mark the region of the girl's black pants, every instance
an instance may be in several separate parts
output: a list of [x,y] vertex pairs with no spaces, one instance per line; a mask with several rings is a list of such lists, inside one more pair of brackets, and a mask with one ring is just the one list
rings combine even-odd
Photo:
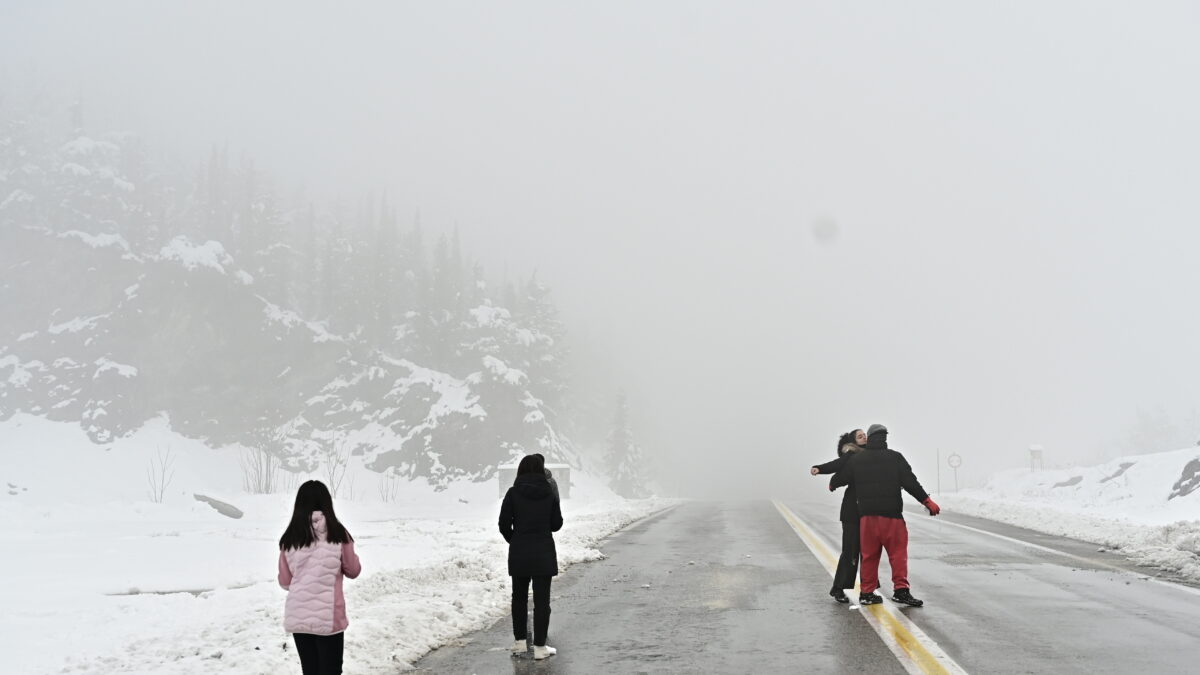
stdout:
[[527,639],[527,620],[529,587],[532,580],[534,599],[534,646],[546,646],[550,612],[550,590],[552,577],[548,576],[522,577],[513,575],[512,615],[514,636],[516,641]]
[[325,636],[294,632],[293,636],[301,663],[303,675],[341,675],[343,664],[344,640],[344,633]]
[[861,551],[860,546],[860,531],[859,520],[850,521],[842,521],[842,546],[841,553],[834,577],[832,590],[853,588],[857,577]]

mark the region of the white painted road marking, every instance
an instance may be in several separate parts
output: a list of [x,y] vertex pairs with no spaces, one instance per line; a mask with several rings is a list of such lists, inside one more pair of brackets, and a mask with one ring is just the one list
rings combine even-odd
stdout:
[[1200,589],[1189,586],[1155,578],[1147,574],[1142,574],[1123,568],[1068,552],[1055,549],[1038,544],[958,523],[945,519],[934,522],[919,521],[924,525],[948,525],[1033,549],[1079,561],[1088,565],[1097,566],[1140,579],[1163,585],[1200,596]]

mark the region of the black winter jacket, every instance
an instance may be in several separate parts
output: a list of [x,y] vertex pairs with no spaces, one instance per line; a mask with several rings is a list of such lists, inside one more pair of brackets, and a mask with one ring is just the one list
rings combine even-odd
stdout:
[[886,439],[872,436],[864,450],[854,454],[834,476],[830,482],[830,487],[853,486],[857,493],[857,503],[860,516],[875,515],[902,519],[903,505],[901,490],[906,491],[921,503],[930,497],[916,478],[909,464],[902,454],[886,447]]
[[563,522],[559,501],[546,477],[526,474],[518,477],[507,492],[502,503],[498,524],[500,532],[509,544],[508,566],[509,576],[556,576],[558,572],[556,550],[552,533],[561,529]]
[[[843,496],[839,519],[843,522],[858,523],[859,515],[857,503],[857,495],[855,487],[852,483],[847,488]],[[836,459],[823,464],[815,465],[819,474],[836,474],[843,468],[849,459],[855,453],[846,453]]]

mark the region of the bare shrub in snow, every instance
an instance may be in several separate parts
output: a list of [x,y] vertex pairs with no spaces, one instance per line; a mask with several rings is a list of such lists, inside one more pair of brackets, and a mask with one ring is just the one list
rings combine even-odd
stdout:
[[400,479],[390,468],[380,475],[377,488],[381,501],[390,503],[395,501],[399,491]]
[[[326,484],[332,496],[336,498],[343,490],[343,485],[345,481],[350,455],[350,447],[345,441],[341,440],[325,447],[324,451]],[[347,498],[353,499],[353,478],[346,486],[348,490]]]
[[166,490],[173,478],[175,472],[174,467],[175,459],[169,446],[165,449],[158,447],[155,456],[151,457],[146,470],[147,479],[150,490],[150,498],[155,503],[162,503]]
[[299,472],[283,469],[280,474],[277,486],[280,492],[287,493],[295,493],[304,478]]
[[281,465],[281,461],[262,448],[257,449],[246,449],[242,454],[240,461],[243,478],[243,489],[247,492],[253,494],[272,494],[279,488]]

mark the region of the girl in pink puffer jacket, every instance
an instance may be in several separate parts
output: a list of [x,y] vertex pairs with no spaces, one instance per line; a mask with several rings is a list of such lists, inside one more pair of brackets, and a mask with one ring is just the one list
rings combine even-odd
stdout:
[[348,625],[343,589],[343,577],[355,578],[361,573],[361,564],[355,552],[352,537],[335,515],[331,495],[323,483],[311,479],[301,485],[298,491],[291,521],[280,540],[278,579],[282,588],[288,590],[284,616],[284,629],[293,635],[304,675],[338,675],[343,671],[344,631]]

